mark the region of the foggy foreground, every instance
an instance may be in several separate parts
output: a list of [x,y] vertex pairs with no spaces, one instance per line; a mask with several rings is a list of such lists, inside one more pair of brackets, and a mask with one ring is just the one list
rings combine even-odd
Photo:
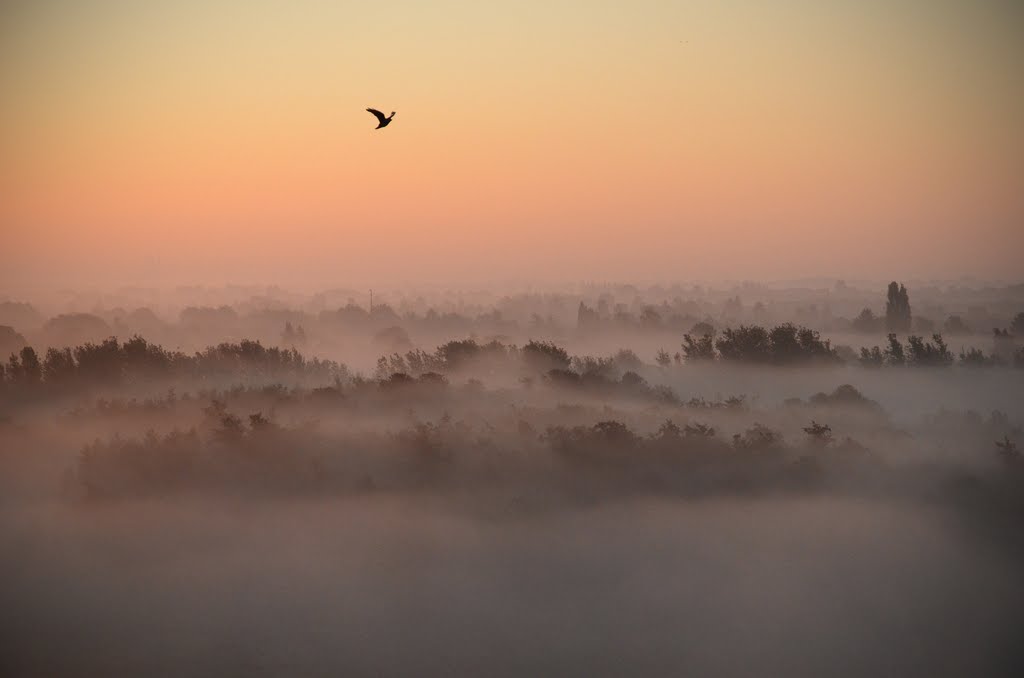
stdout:
[[385,495],[347,500],[290,501],[247,505],[165,500],[89,510],[49,506],[8,512],[4,520],[4,675],[676,675],[1011,675],[1019,661],[1022,591],[1020,561],[963,533],[947,513],[929,507],[867,503],[823,497],[685,503],[654,499],[554,512],[541,517],[489,520],[407,497]]
[[808,360],[793,366],[692,359],[652,364],[626,348],[610,356],[571,354],[549,340],[516,345],[456,338],[436,348],[383,358],[372,377],[295,351],[242,342],[188,355],[136,339],[45,351],[23,352],[6,364],[0,394],[0,674],[7,676],[441,675],[976,676],[1018,675],[1024,664],[1024,462],[1021,458],[1024,379],[1015,367],[862,367],[842,362],[808,334]]

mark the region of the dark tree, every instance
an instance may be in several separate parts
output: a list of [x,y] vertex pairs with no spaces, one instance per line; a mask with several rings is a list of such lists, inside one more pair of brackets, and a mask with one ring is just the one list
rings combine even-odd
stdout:
[[613,420],[607,420],[596,423],[592,428],[593,433],[598,437],[602,438],[608,442],[620,444],[627,446],[634,444],[637,440],[637,436],[623,423]]
[[534,369],[540,372],[546,372],[553,369],[569,369],[571,360],[566,350],[551,342],[536,341],[532,340],[522,348],[522,356],[526,363]]
[[642,368],[643,363],[637,354],[630,349],[623,348],[618,350],[613,357],[614,365],[619,369],[624,371],[635,370]]
[[41,363],[35,350],[30,345],[22,348],[20,353],[22,370],[22,376],[26,383],[35,384],[40,382],[42,378],[42,368]]
[[[714,344],[722,360],[740,362],[785,365],[840,362],[840,357],[828,340],[822,340],[818,332],[805,327],[799,327],[791,323],[784,323],[769,330],[756,325],[725,329]],[[686,334],[683,348],[688,352],[703,349]],[[705,335],[704,342],[710,342],[710,335]]]
[[714,335],[716,331],[714,326],[710,323],[705,321],[697,322],[691,329],[689,334],[699,337],[705,335]]
[[437,352],[447,369],[454,370],[464,367],[469,361],[477,356],[481,351],[481,347],[472,339],[456,340],[450,341],[438,347]]
[[267,430],[271,429],[273,425],[267,417],[263,415],[262,411],[260,411],[249,415],[250,427],[255,431]]
[[894,366],[900,366],[906,364],[906,358],[904,349],[894,333],[889,333],[888,338],[889,345],[885,351],[885,359],[887,365]]
[[835,350],[831,346],[829,340],[822,340],[818,332],[805,327],[797,327],[789,322],[773,328],[769,334],[771,344],[771,360],[776,364],[784,365],[811,362],[837,362],[839,358]]
[[1011,323],[1010,328],[1013,332],[1017,334],[1024,335],[1024,311],[1016,314]]
[[960,364],[967,367],[989,367],[998,365],[1002,362],[994,355],[988,356],[980,349],[973,347],[965,350],[962,349],[959,355]]
[[859,362],[862,366],[869,367],[882,367],[885,363],[885,355],[877,345],[869,349],[865,347],[861,348]]
[[934,334],[932,338],[934,342],[926,342],[921,337],[915,336],[908,337],[909,351],[909,364],[916,366],[947,366],[953,363],[954,357],[943,340],[942,335]]
[[825,446],[833,442],[832,431],[830,425],[819,424],[812,419],[810,427],[804,427],[803,430],[816,445]]
[[75,379],[77,372],[77,365],[70,348],[57,349],[49,347],[43,363],[43,379],[50,384],[71,384]]
[[676,441],[682,437],[682,429],[670,419],[667,419],[659,428],[657,432],[652,437],[657,440],[667,440]]
[[682,348],[687,361],[699,361],[714,360],[716,354],[714,346],[713,335],[707,332],[706,334],[700,335],[695,339],[689,334],[684,334]]
[[741,326],[735,329],[728,328],[724,330],[721,337],[715,342],[715,346],[724,360],[731,360],[756,363],[766,363],[771,361],[771,339],[769,333],[765,328],[758,326]]
[[16,354],[11,355],[6,369],[7,377],[11,382],[24,386],[32,386],[40,383],[42,376],[42,368],[37,354],[31,346],[25,346]]
[[710,438],[714,437],[716,432],[714,428],[702,423],[695,423],[691,424],[686,424],[684,428],[684,433],[685,437],[694,438]]
[[886,327],[889,332],[903,333],[911,331],[911,309],[907,290],[904,286],[893,281],[888,286],[886,310]]

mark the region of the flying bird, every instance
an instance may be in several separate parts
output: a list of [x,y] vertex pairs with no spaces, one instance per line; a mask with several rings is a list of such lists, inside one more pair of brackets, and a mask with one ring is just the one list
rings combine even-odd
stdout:
[[367,108],[366,110],[375,116],[378,120],[379,124],[375,129],[379,129],[387,126],[392,120],[395,114],[393,110],[389,116],[385,117],[384,113],[372,108]]

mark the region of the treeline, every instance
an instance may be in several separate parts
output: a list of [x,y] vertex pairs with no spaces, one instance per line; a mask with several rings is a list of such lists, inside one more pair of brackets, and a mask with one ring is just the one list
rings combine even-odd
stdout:
[[8,388],[58,390],[73,390],[94,387],[113,387],[150,380],[183,380],[201,382],[224,378],[239,380],[266,378],[328,381],[348,377],[348,371],[344,366],[332,361],[305,358],[297,350],[263,346],[260,342],[246,340],[236,343],[223,343],[189,355],[179,351],[171,351],[136,336],[124,342],[112,337],[98,343],[87,343],[71,348],[49,348],[41,358],[32,346],[25,346],[0,366],[0,384]]
[[[823,340],[817,331],[786,323],[770,329],[755,325],[742,325],[735,329],[727,328],[718,336],[708,327],[694,329],[702,331],[685,334],[680,353],[675,354],[675,363],[717,361],[769,365],[820,365],[854,363],[869,367],[896,366],[943,367],[958,363],[967,367],[1014,366],[1024,368],[1024,347],[1016,348],[1012,334],[1005,330],[994,330],[994,350],[988,354],[976,347],[965,349],[955,356],[940,334],[933,334],[930,340],[911,334],[903,344],[895,333],[889,333],[887,347],[861,348],[859,356],[848,347],[834,347],[829,340]],[[668,353],[661,350],[656,361],[664,367],[671,363]]]
[[[588,492],[587,481],[603,477],[594,487],[603,491],[666,491],[677,494],[710,494],[758,489],[802,489],[821,480],[819,464],[830,463],[831,456],[877,467],[864,448],[851,439],[833,440],[830,428],[811,422],[805,441],[787,443],[780,431],[757,423],[729,436],[708,425],[693,421],[680,426],[668,419],[655,433],[643,436],[618,420],[605,420],[589,426],[550,426],[540,433],[522,419],[515,430],[482,429],[446,416],[434,422],[413,422],[392,433],[345,433],[341,438],[305,427],[282,426],[258,411],[241,417],[216,400],[206,407],[197,426],[160,435],[150,431],[140,439],[119,436],[85,445],[73,470],[74,489],[89,498],[115,498],[207,489],[281,493],[395,491],[416,489],[518,485]],[[534,450],[541,454],[521,455],[523,449]]]
[[[971,484],[954,482],[968,476],[962,467],[890,465],[852,438],[834,435],[830,425],[810,420],[798,440],[787,440],[779,430],[756,422],[730,434],[704,423],[666,421],[654,432],[644,436],[616,418],[588,425],[550,426],[539,432],[523,418],[512,427],[476,426],[446,415],[435,421],[414,421],[393,432],[347,432],[339,436],[305,426],[282,426],[259,411],[239,417],[221,401],[212,401],[195,427],[161,435],[151,432],[140,438],[115,437],[86,445],[68,479],[71,490],[88,499],[110,499],[202,490],[289,494],[339,494],[389,491],[511,488],[517,492],[515,502],[530,501],[529,495],[596,501],[636,493],[691,497],[728,494],[820,491],[827,488],[876,493],[881,486],[897,495],[922,491],[922,474],[937,488],[980,489],[976,473]],[[1022,509],[1019,490],[1024,470],[1017,446],[1007,437],[993,445],[988,438],[981,447],[1008,472],[990,478],[1012,496],[1017,512]]]
[[403,353],[394,353],[378,358],[376,376],[380,378],[395,373],[404,373],[416,376],[428,372],[451,373],[469,369],[484,369],[513,366],[522,367],[531,372],[544,373],[554,370],[572,370],[579,374],[589,373],[610,376],[641,368],[644,362],[630,349],[621,349],[611,357],[572,356],[563,348],[552,342],[531,340],[522,347],[497,341],[482,343],[471,338],[446,342],[432,352],[416,349]]
[[[169,350],[137,336],[122,342],[112,337],[98,343],[87,342],[76,347],[50,348],[41,358],[32,346],[25,346],[0,365],[0,390],[72,391],[92,387],[115,387],[147,381],[178,380],[198,383],[222,380],[296,380],[326,383],[353,378],[345,366],[331,360],[307,359],[295,348],[264,347],[259,341],[243,340],[236,343],[222,343],[191,354]],[[483,374],[500,371],[517,374],[526,387],[540,379],[555,386],[675,402],[675,396],[665,387],[649,385],[639,374],[645,363],[632,351],[624,348],[609,357],[575,356],[550,341],[531,341],[521,347],[496,341],[481,343],[472,338],[446,342],[431,352],[418,349],[379,357],[374,379],[399,384],[404,377],[417,378],[433,374]],[[702,334],[685,333],[675,363],[716,361],[756,365],[833,365],[851,361],[866,367],[903,366],[942,367],[958,363],[971,367],[1010,365],[1024,368],[1024,348],[1016,348],[1008,331],[996,331],[994,351],[989,355],[974,347],[954,355],[939,333],[928,340],[912,334],[904,343],[890,333],[887,347],[862,348],[858,357],[851,349],[839,350],[815,330],[786,323],[770,328],[750,324],[724,330],[717,337],[709,326],[696,327]],[[660,350],[655,362],[665,368],[672,363],[668,353]]]
[[817,331],[785,322],[770,329],[756,325],[742,325],[737,328],[726,328],[717,339],[712,332],[706,331],[696,336],[690,333],[684,334],[682,346],[683,356],[688,361],[710,361],[717,360],[753,364],[778,365],[838,364],[843,360],[829,340],[823,340]]
[[[496,341],[479,343],[472,339],[446,342],[431,353],[419,349],[379,357],[377,364],[377,378],[396,373],[418,375],[429,372],[445,373],[456,372],[467,368],[492,369],[502,366],[511,366],[546,375],[562,382],[616,380],[641,369],[645,364],[632,350],[622,349],[608,357],[574,356],[553,342],[531,341],[521,348]],[[842,359],[829,340],[823,340],[817,331],[787,323],[768,329],[754,325],[725,329],[717,339],[710,329],[700,336],[685,334],[682,349],[675,357],[677,363],[716,360],[761,364],[788,365],[841,363]],[[660,351],[655,362],[665,367],[672,362],[666,351]]]
[[523,387],[531,387],[537,383],[594,395],[653,400],[676,405],[680,399],[666,386],[650,384],[636,372],[644,366],[641,360],[632,350],[622,349],[611,357],[570,356],[566,350],[551,342],[531,341],[521,347],[494,341],[481,344],[472,339],[448,341],[430,353],[420,349],[380,357],[377,364],[376,379],[381,385],[395,386],[425,381],[437,381],[442,375],[455,373],[478,374],[498,371],[519,376]]
[[1013,365],[1018,368],[1024,368],[1024,347],[1015,349],[1012,336],[1007,331],[996,329],[994,333],[996,347],[990,355],[977,348],[962,349],[956,357],[949,348],[941,334],[932,334],[931,342],[917,335],[910,335],[904,345],[894,333],[887,334],[888,343],[884,348],[877,346],[861,349],[858,363],[867,367],[900,366],[947,367],[957,362],[966,367],[989,367]]

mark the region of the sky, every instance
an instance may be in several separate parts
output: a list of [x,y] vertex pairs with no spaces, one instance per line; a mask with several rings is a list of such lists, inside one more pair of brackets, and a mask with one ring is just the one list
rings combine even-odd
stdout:
[[[214,0],[161,3],[115,0],[0,0],[0,292],[50,286],[258,283],[318,286],[342,284],[780,279],[807,276],[888,279],[970,276],[1021,281],[1024,232],[1024,3],[989,0],[686,2],[564,0],[387,2]],[[367,106],[398,112],[389,128],[376,131]]]

